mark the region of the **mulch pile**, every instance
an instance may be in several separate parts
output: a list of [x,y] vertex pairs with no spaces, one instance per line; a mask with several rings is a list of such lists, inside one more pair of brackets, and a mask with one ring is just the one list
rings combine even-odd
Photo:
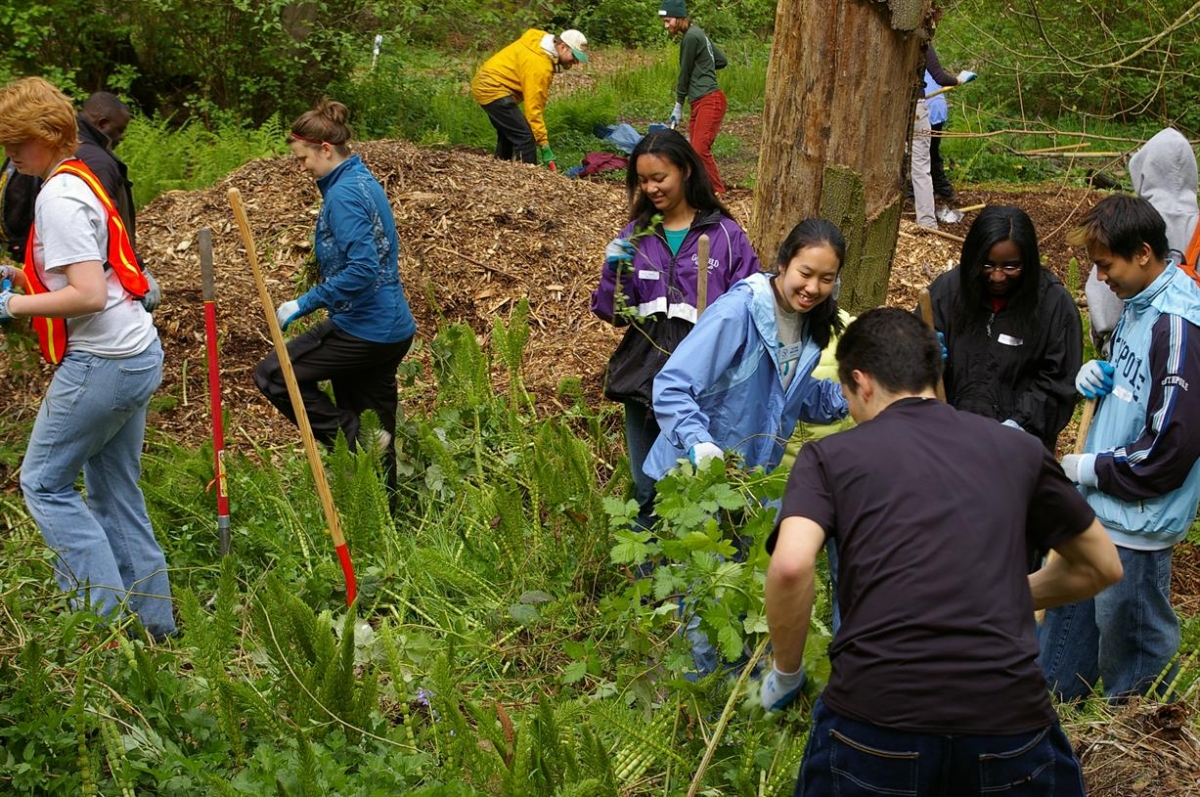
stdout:
[[[531,333],[526,354],[526,381],[547,412],[562,408],[556,390],[565,377],[582,377],[584,394],[600,402],[603,368],[621,334],[589,313],[588,300],[598,278],[604,244],[624,225],[627,207],[622,187],[609,182],[570,181],[539,168],[500,162],[470,151],[421,149],[400,141],[363,143],[358,149],[391,198],[402,245],[401,272],[419,328],[419,339],[427,343],[441,323],[468,323],[484,344],[496,319],[506,319],[521,298],[529,300]],[[294,437],[289,425],[260,396],[252,381],[253,367],[272,348],[262,308],[225,192],[232,186],[241,190],[275,304],[295,296],[304,277],[319,197],[313,181],[289,157],[251,162],[209,190],[165,193],[139,214],[139,250],[164,289],[165,301],[155,315],[166,352],[166,372],[149,425],[186,444],[198,444],[209,436],[204,335],[197,234],[205,226],[213,231],[223,404],[230,417],[229,445],[251,448]],[[1065,188],[1056,193],[961,192],[956,204],[1007,203],[1026,207],[1037,222],[1047,260],[1063,276],[1069,253],[1061,233],[1092,192]],[[898,243],[888,303],[914,307],[917,291],[956,260],[960,244],[904,221]],[[33,413],[51,371],[33,364],[30,356],[16,368],[0,357],[0,387],[18,412]],[[750,217],[751,193],[734,190],[728,204],[744,225]],[[420,382],[432,385],[427,346],[410,355],[425,366]],[[962,222],[942,226],[951,235],[963,236],[974,214],[968,213]],[[406,402],[410,411],[421,409],[412,403],[432,394],[425,390]],[[496,385],[500,388],[506,376],[496,372]]]

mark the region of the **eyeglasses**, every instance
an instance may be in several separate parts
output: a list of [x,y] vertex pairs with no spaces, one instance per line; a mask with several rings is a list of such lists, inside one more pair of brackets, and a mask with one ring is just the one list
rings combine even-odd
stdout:
[[999,266],[986,263],[982,267],[983,274],[990,274],[999,269],[1005,276],[1012,276],[1021,272],[1023,266],[1017,265],[1005,265]]

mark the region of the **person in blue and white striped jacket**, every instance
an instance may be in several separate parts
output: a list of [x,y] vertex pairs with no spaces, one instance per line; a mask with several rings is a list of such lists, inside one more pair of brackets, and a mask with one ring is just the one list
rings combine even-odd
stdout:
[[1102,200],[1086,214],[1071,243],[1085,245],[1100,278],[1125,304],[1113,335],[1111,361],[1091,360],[1081,368],[1075,386],[1084,397],[1100,399],[1083,455],[1067,455],[1062,463],[1067,476],[1076,482],[1119,550],[1125,578],[1090,600],[1047,611],[1041,637],[1041,662],[1052,688],[1065,700],[1085,696],[1100,678],[1109,699],[1154,692],[1164,696],[1171,681],[1171,664],[1180,643],[1180,627],[1169,598],[1172,547],[1185,537],[1196,516],[1200,495],[1200,436],[1195,430],[1200,422],[1200,287],[1169,258],[1164,218],[1145,199],[1115,195]]

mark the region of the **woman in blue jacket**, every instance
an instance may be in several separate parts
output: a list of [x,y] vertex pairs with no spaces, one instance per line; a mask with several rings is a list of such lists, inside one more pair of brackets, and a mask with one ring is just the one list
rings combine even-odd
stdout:
[[[289,342],[288,350],[315,438],[331,446],[342,432],[352,450],[365,446],[382,451],[390,501],[394,505],[395,453],[392,443],[398,407],[396,369],[410,347],[415,328],[398,270],[399,242],[391,207],[383,188],[349,147],[348,109],[341,103],[322,99],[317,107],[300,116],[293,124],[288,144],[302,167],[314,177],[324,201],[316,225],[314,248],[319,274],[318,283],[302,295],[279,306],[277,316],[284,330],[296,319],[323,308],[329,317]],[[254,376],[259,389],[290,421],[295,419],[277,355],[272,353],[259,363]],[[370,409],[378,416],[381,432],[375,439],[366,439],[360,427],[361,414]],[[333,401],[318,387],[322,379],[331,381]]]
[[779,249],[776,275],[756,274],[739,282],[707,311],[691,334],[676,349],[654,381],[653,408],[662,431],[649,453],[643,470],[657,481],[683,457],[700,466],[712,458],[724,459],[726,450],[738,453],[747,467],[762,466],[769,470],[777,466],[798,420],[824,424],[843,419],[849,410],[837,382],[810,378],[830,337],[843,329],[835,298],[846,245],[838,228],[825,219],[807,219],[796,226]]

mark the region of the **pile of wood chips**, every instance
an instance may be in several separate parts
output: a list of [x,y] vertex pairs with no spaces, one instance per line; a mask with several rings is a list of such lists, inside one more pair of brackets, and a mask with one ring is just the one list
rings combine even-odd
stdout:
[[[419,339],[427,344],[441,323],[466,322],[484,343],[497,319],[507,318],[520,298],[529,300],[531,331],[526,357],[526,379],[541,408],[550,413],[561,407],[556,390],[565,377],[581,377],[588,398],[602,403],[602,373],[621,334],[589,312],[588,302],[601,270],[604,246],[626,222],[627,205],[622,184],[568,179],[537,167],[501,162],[473,151],[421,149],[405,142],[382,141],[361,144],[357,149],[391,198],[402,247],[401,273],[419,329]],[[210,436],[204,333],[197,232],[207,226],[213,234],[223,402],[229,420],[228,443],[249,452],[258,446],[297,441],[295,432],[259,394],[251,379],[255,364],[272,349],[268,328],[226,194],[231,186],[241,190],[275,305],[299,295],[320,198],[312,179],[288,157],[251,162],[209,190],[165,193],[139,215],[137,246],[164,290],[164,302],[154,315],[166,350],[166,371],[149,424],[185,444],[198,444]],[[887,303],[913,308],[918,290],[957,260],[959,244],[902,221]],[[34,414],[51,371],[30,358],[0,358],[0,387],[19,416]],[[1054,216],[1074,213],[1087,192],[1061,189],[1072,195],[965,193],[959,204],[984,202],[1040,205]],[[727,200],[738,221],[748,226],[752,200],[750,191],[734,189]],[[425,366],[421,382],[432,384],[427,345],[410,356]],[[961,238],[975,215],[970,212],[962,222],[942,228]],[[1061,223],[1036,216],[1040,233]],[[406,409],[419,412],[419,398],[407,398]],[[1065,259],[1052,256],[1049,262],[1061,266]],[[498,389],[506,375],[495,373]],[[1044,253],[1055,242],[1043,240]]]

